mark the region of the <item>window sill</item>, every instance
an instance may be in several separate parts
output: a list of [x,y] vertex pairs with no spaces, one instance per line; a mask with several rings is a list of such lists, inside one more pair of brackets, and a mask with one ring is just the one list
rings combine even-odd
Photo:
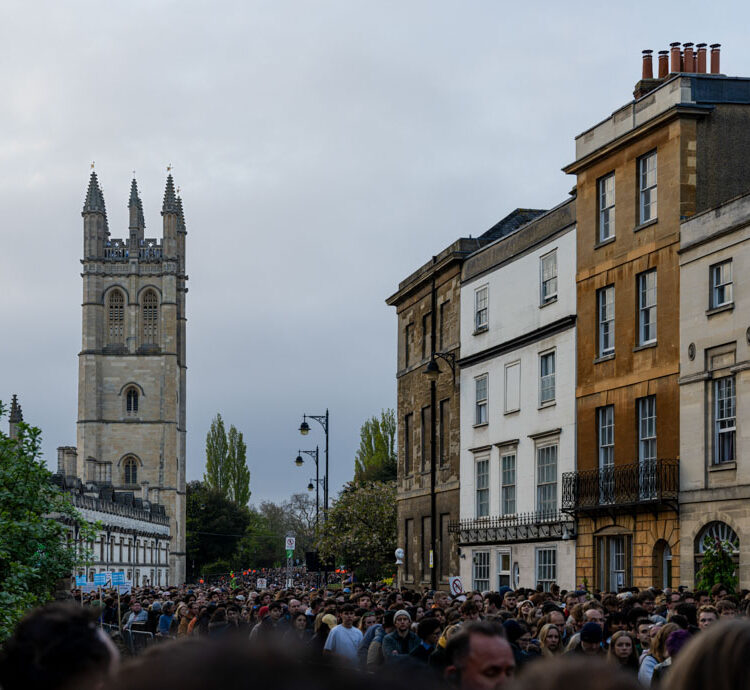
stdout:
[[709,318],[719,313],[730,311],[734,311],[734,302],[732,302],[727,304],[712,308],[706,310],[706,314],[707,318]]
[[539,307],[540,309],[551,305],[556,303],[558,301],[558,297],[556,296],[543,303],[540,303]]
[[472,334],[473,335],[478,335],[486,332],[489,330],[488,326],[483,326],[483,327],[475,329]]
[[473,428],[477,429],[478,428],[488,427],[488,422],[483,422],[485,423],[481,423],[475,424],[474,423]]
[[636,226],[634,229],[634,233],[637,232],[654,225],[658,223],[658,218],[655,218]]
[[726,463],[714,464],[710,465],[708,469],[709,472],[719,472],[723,471],[736,470],[736,462],[724,462]]
[[606,361],[613,360],[615,357],[615,353],[612,353],[604,355],[595,358],[594,360],[594,364],[598,364]]
[[551,400],[540,404],[537,409],[540,410],[551,407],[554,407],[556,404],[556,400]]
[[504,416],[507,416],[517,414],[520,412],[520,408],[515,408],[517,409],[509,410],[504,412]]
[[594,249],[598,249],[607,245],[614,243],[616,239],[616,235],[613,235],[613,236],[594,244]]
[[657,347],[658,341],[655,341],[647,343],[640,345],[639,345],[633,348],[633,352],[637,352],[648,349]]

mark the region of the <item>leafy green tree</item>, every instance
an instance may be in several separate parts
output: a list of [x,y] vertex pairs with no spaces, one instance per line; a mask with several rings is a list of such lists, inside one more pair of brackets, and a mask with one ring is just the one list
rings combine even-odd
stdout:
[[226,475],[230,498],[239,505],[246,506],[250,498],[250,471],[247,465],[246,458],[247,447],[243,439],[243,434],[232,425],[229,430],[227,442]]
[[218,561],[226,561],[231,563],[233,567],[239,567],[238,558],[238,545],[252,521],[251,513],[247,507],[236,504],[217,490],[202,482],[194,481],[187,484],[186,518],[188,567],[192,576],[196,577],[207,564]]
[[221,416],[218,412],[211,424],[206,440],[206,469],[204,475],[204,482],[211,488],[217,491],[224,497],[229,496],[229,484],[227,474],[227,464],[228,444],[224,424]]
[[355,469],[354,482],[359,484],[372,481],[379,482],[395,481],[397,476],[396,429],[395,413],[393,409],[382,410],[380,418],[374,416],[363,424],[360,431],[360,445],[355,457]]
[[320,534],[318,545],[320,556],[324,559],[334,558],[337,562],[357,571],[359,576],[365,579],[376,579],[392,572],[393,554],[397,541],[396,482],[367,482],[356,484],[352,482],[346,485],[329,511],[328,519]]
[[717,537],[706,535],[704,539],[704,549],[702,565],[696,574],[696,581],[697,589],[708,591],[716,584],[721,583],[731,592],[736,590],[738,583],[736,573],[736,567],[733,557],[733,545],[727,540],[722,541]]
[[[76,553],[75,544],[68,539],[69,527],[63,523],[79,524],[79,533],[85,544],[94,537],[94,527],[83,520],[64,493],[52,484],[50,471],[45,467],[40,456],[41,430],[20,422],[17,437],[12,439],[0,431],[0,644],[11,634],[16,623],[27,611],[52,599],[59,580],[69,578],[75,569],[90,562],[90,552]],[[0,404],[0,419],[5,413]]]

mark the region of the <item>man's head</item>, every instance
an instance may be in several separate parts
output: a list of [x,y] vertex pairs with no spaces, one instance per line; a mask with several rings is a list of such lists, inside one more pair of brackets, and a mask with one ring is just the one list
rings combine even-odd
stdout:
[[725,619],[731,619],[737,617],[737,608],[736,604],[732,601],[728,599],[721,599],[716,606],[720,618]]
[[517,597],[514,591],[509,591],[505,593],[503,601],[504,607],[507,611],[515,612],[517,604]]
[[446,667],[446,677],[450,680],[461,690],[496,690],[505,686],[514,675],[515,663],[513,652],[502,627],[492,623],[470,623],[460,632],[452,636],[449,640],[446,649],[448,663]]
[[411,625],[411,617],[407,611],[402,609],[398,611],[394,614],[394,626],[397,632],[402,636],[407,634]]
[[294,616],[300,609],[302,605],[298,599],[292,598],[287,605],[290,616]]
[[673,611],[678,604],[679,604],[681,600],[681,596],[679,592],[673,591],[666,595],[666,602],[668,611]]
[[282,614],[282,607],[281,603],[277,601],[272,601],[268,607],[268,611],[269,615],[274,622],[280,619]]
[[589,623],[594,623],[600,626],[601,629],[604,629],[605,619],[604,615],[602,611],[596,608],[590,608],[584,612],[584,626]]
[[485,613],[492,615],[497,614],[502,607],[503,603],[503,599],[499,594],[495,592],[491,592],[486,596],[485,601]]
[[433,605],[444,610],[450,605],[450,597],[446,592],[442,591],[436,591],[434,595],[433,601]]
[[417,632],[420,639],[426,644],[433,647],[437,644],[442,628],[440,622],[433,617],[423,619],[418,625]]
[[591,655],[595,655],[600,653],[601,643],[603,639],[603,633],[602,628],[597,622],[588,622],[582,627],[580,635],[581,645],[581,650],[584,654]]
[[351,628],[353,624],[356,614],[356,607],[352,604],[345,604],[341,610],[341,615],[342,625],[347,628]]
[[700,630],[704,630],[708,628],[719,620],[719,612],[714,606],[706,605],[699,608],[698,613],[698,626]]
[[552,610],[547,615],[547,622],[557,626],[561,634],[564,628],[565,624],[565,618],[563,614],[558,610]]
[[649,649],[650,643],[650,637],[649,632],[652,624],[650,620],[646,618],[637,620],[636,629],[637,638],[643,650]]
[[142,609],[141,603],[138,601],[134,599],[131,604],[131,610],[136,614],[140,613]]
[[369,610],[372,606],[372,600],[369,594],[364,593],[359,596],[358,600],[358,604],[360,608],[367,609]]

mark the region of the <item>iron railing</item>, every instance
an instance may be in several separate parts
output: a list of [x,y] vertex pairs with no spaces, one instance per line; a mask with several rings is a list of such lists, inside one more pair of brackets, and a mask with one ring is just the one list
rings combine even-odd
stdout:
[[564,511],[585,511],[607,509],[624,506],[651,505],[677,500],[679,488],[679,468],[677,460],[659,459],[624,465],[620,465],[594,470],[564,473],[562,479],[562,506]]
[[466,544],[500,543],[538,541],[549,539],[571,538],[575,532],[575,524],[570,516],[558,511],[542,511],[538,512],[517,513],[513,515],[493,516],[450,521],[448,531],[459,535],[459,543]]

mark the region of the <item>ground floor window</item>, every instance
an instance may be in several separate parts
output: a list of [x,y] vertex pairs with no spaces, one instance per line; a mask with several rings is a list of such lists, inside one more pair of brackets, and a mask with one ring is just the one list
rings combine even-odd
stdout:
[[498,572],[498,589],[505,586],[511,587],[511,552],[508,550],[500,550],[497,552]]
[[672,553],[671,548],[665,540],[658,540],[654,546],[653,555],[654,582],[663,589],[672,587]]
[[472,589],[482,592],[489,590],[490,586],[490,555],[489,551],[475,551],[473,557],[473,580]]
[[597,563],[598,579],[597,586],[603,590],[617,592],[622,588],[631,586],[632,580],[632,535],[612,535],[597,537]]
[[713,521],[704,526],[695,539],[694,546],[694,562],[695,574],[700,569],[707,544],[710,540],[717,539],[721,542],[727,542],[731,545],[736,568],[739,568],[739,555],[740,541],[738,536],[734,530],[724,522],[718,521]]
[[557,575],[557,561],[555,548],[538,548],[536,551],[536,579],[537,585],[542,585],[544,591],[549,591],[552,584],[556,583]]

